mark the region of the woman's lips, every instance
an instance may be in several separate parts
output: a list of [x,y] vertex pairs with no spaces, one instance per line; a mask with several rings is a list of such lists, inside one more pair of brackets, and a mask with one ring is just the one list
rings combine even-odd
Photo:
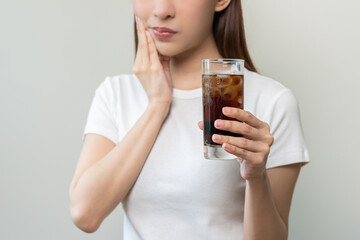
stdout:
[[168,39],[175,35],[177,33],[171,29],[167,28],[158,27],[154,27],[153,29],[152,27],[152,30],[155,36],[159,39],[163,40]]

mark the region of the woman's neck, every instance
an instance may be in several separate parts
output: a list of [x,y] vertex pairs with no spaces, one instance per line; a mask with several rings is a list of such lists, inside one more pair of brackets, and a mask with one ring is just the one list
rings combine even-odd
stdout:
[[208,58],[223,58],[218,51],[216,44],[213,38],[209,38],[209,41],[205,42],[199,46],[195,49],[191,49],[177,56],[171,57],[170,64],[171,76],[172,74],[173,87],[178,89],[187,90],[198,88],[201,88],[202,80],[202,64],[201,60]]

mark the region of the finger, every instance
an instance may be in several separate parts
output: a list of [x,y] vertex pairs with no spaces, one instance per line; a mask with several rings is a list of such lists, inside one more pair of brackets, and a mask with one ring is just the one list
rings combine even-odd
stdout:
[[150,32],[146,31],[146,33],[148,45],[150,60],[152,64],[156,64],[160,65],[160,62],[158,53],[154,40],[151,35]]
[[[167,71],[168,75],[170,72],[170,58],[169,56],[165,56],[159,53],[159,58],[163,68],[166,73]],[[170,77],[169,74],[168,77]]]
[[147,38],[145,32],[145,28],[143,22],[140,18],[137,17],[137,25],[138,33],[137,31],[139,42],[138,48],[139,58],[139,62],[140,66],[144,66],[146,67],[148,65],[149,59],[148,45]]
[[217,119],[214,124],[214,126],[218,129],[228,131],[234,133],[241,134],[245,137],[254,140],[259,140],[263,138],[262,134],[261,133],[258,129],[253,127],[246,123],[232,120],[227,120]]
[[140,35],[139,33],[138,18],[139,17],[135,16],[136,32],[138,40],[137,44],[137,48],[136,55],[134,63],[134,67],[136,66],[140,66],[141,57],[140,56],[141,52],[140,41],[139,35]]
[[264,164],[263,158],[262,154],[255,152],[250,151],[240,148],[237,147],[227,143],[224,143],[222,146],[223,149],[229,153],[230,153],[240,158],[249,162],[254,166],[258,165],[259,166],[263,164]]
[[199,127],[202,131],[203,129],[203,121],[199,121],[198,124]]
[[223,110],[223,114],[227,116],[238,120],[242,122],[244,122],[253,127],[258,128],[263,128],[265,125],[265,123],[260,120],[254,116],[254,115],[249,112],[238,108],[228,107],[224,107]]
[[224,136],[226,135],[213,134],[212,139],[215,143],[222,144],[226,143],[245,150],[253,152],[261,152],[265,153],[269,152],[270,147],[266,144],[264,143],[259,141],[255,141],[240,137]]

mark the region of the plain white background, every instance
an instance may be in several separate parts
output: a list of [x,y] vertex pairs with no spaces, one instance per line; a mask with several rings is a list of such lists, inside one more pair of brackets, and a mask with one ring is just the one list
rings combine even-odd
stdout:
[[[68,199],[68,189],[82,144],[81,138],[89,107],[95,90],[105,77],[121,73],[130,73],[134,57],[133,34],[133,13],[131,0],[121,1],[110,0],[106,1],[14,0],[0,1],[0,239],[27,239],[31,240],[46,239],[122,239],[122,212],[119,206],[105,221],[97,232],[89,235],[78,230],[72,223],[69,212]],[[312,162],[303,168],[295,192],[291,211],[289,240],[318,240],[359,239],[360,189],[359,137],[360,129],[359,97],[360,81],[359,65],[360,53],[359,13],[360,2],[355,0],[305,0],[301,1],[287,0],[244,0],[243,4],[248,42],[253,59],[261,74],[271,77],[292,89],[300,105],[305,138]]]

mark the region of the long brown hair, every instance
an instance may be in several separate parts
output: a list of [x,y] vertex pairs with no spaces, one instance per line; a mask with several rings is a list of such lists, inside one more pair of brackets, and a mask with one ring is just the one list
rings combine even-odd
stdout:
[[221,55],[225,58],[237,58],[245,60],[245,67],[250,70],[256,72],[256,69],[251,59],[247,46],[246,42],[244,24],[241,4],[241,0],[232,0],[228,7],[224,10],[220,12],[216,12],[214,18],[213,28],[213,32],[217,47]]
[[[231,0],[231,1],[227,8],[220,12],[216,12],[214,16],[213,27],[213,33],[216,43],[218,49],[221,56],[225,58],[230,58],[245,59],[245,67],[249,70],[256,72],[256,69],[252,61],[247,47],[245,33],[243,17],[241,4],[241,0]],[[137,51],[138,40],[135,21],[134,22],[135,56]]]

